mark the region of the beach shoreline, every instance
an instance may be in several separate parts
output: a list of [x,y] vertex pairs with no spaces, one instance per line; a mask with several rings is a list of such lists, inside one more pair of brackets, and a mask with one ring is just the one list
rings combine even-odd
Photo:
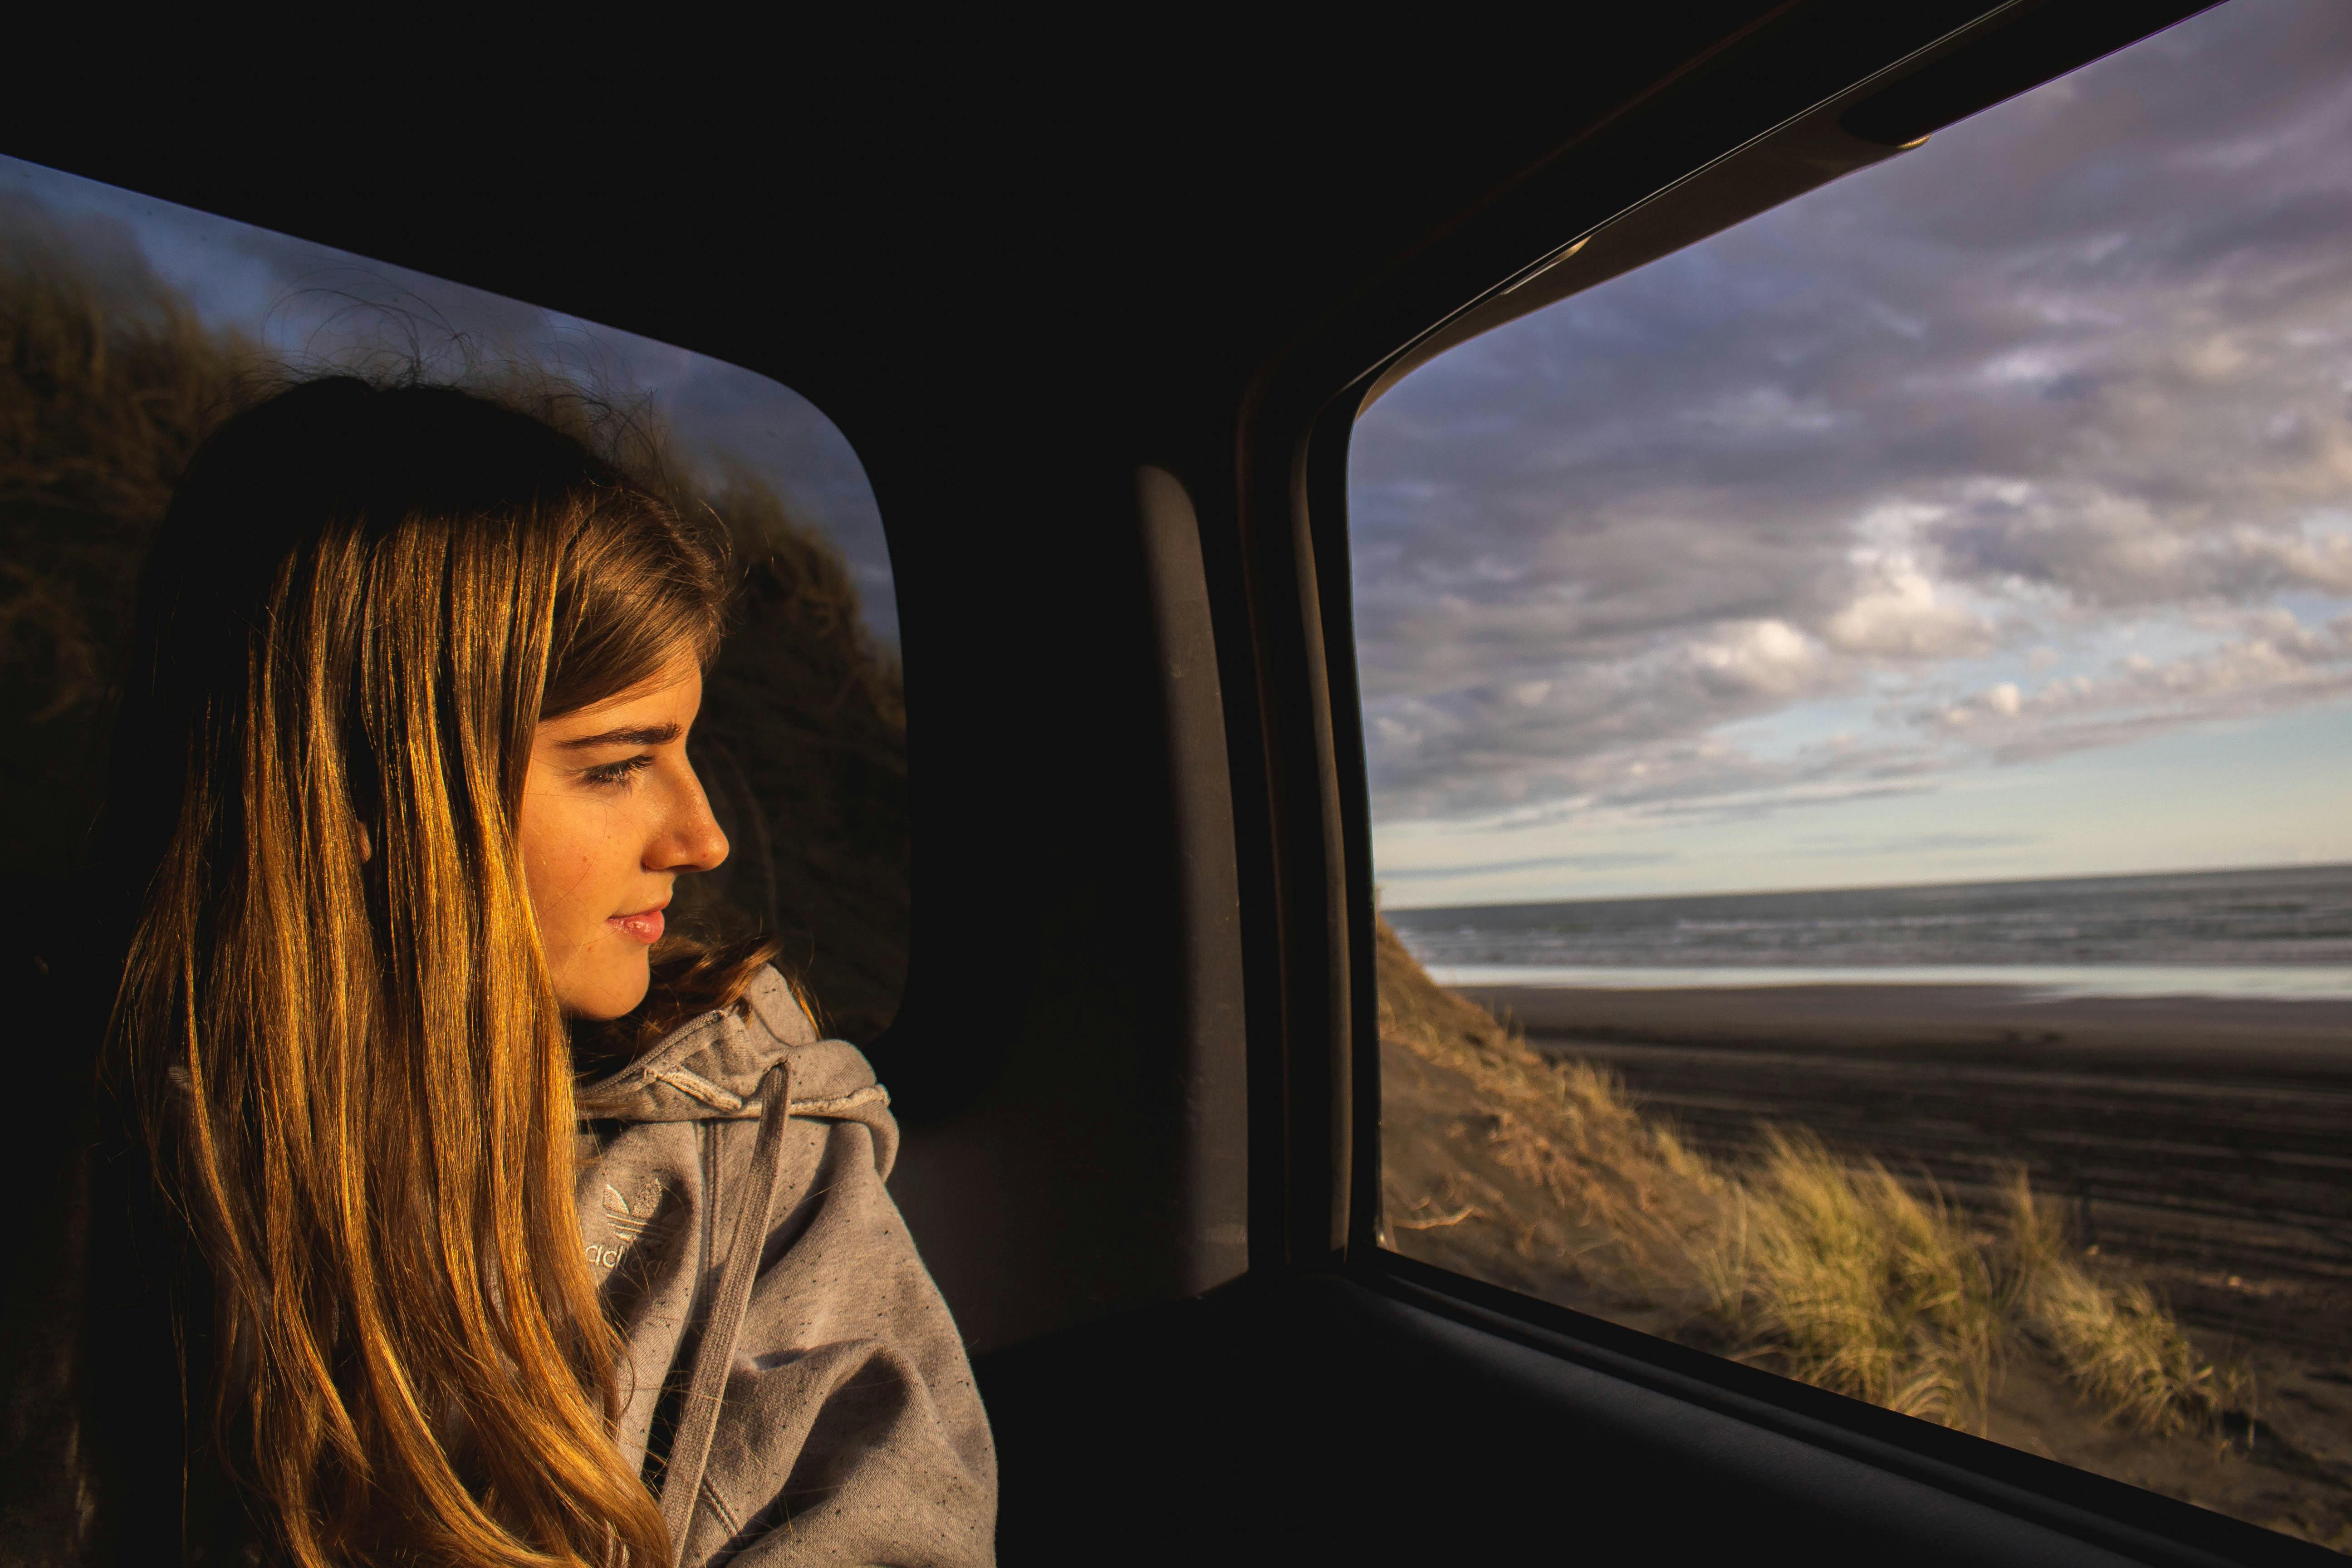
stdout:
[[1801,1045],[1814,1051],[2049,1062],[2085,1057],[2114,1071],[2133,1061],[2226,1073],[2280,1073],[2352,1082],[2352,1000],[2276,999],[2247,996],[2050,996],[2029,986],[1837,984],[1659,989],[1486,984],[1452,989],[1516,1024],[1538,1043],[1601,1040],[1633,1044],[1765,1047]]

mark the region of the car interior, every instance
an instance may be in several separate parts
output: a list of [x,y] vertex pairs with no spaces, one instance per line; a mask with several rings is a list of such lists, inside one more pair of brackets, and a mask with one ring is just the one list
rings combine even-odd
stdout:
[[1408,1561],[1528,1552],[1644,1560],[2195,1564],[2319,1561],[2321,1549],[2210,1510],[1662,1340],[1406,1257],[1384,1244],[1374,877],[1349,571],[1348,451],[1358,415],[1437,354],[1853,173],[2206,8],[2209,0],[1681,0],[1556,16],[1364,16],[1292,37],[1266,18],[1137,16],[1083,49],[1045,28],[816,47],[757,88],[744,61],[667,75],[654,100],[629,101],[607,82],[393,101],[289,135],[280,104],[203,102],[202,131],[123,139],[14,116],[6,153],[51,168],[609,324],[772,377],[815,403],[856,447],[886,527],[904,661],[909,883],[904,999],[867,1048],[906,1132],[891,1190],[965,1336],[997,1440],[1002,1562]]

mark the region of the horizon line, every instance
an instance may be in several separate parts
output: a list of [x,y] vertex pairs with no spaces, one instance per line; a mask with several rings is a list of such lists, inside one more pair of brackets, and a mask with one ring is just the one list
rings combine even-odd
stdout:
[[1521,908],[1569,904],[1780,896],[1785,894],[1910,890],[1938,888],[1992,887],[2104,880],[2122,880],[2245,874],[2250,872],[2336,869],[2352,871],[2352,860],[2323,861],[2134,872],[2080,873],[2057,876],[1734,889],[1704,892],[1598,895],[1586,897],[1523,899],[1484,902],[1460,902],[1392,907],[1379,901],[1380,879],[1374,878],[1375,911],[1380,914],[1461,910]]

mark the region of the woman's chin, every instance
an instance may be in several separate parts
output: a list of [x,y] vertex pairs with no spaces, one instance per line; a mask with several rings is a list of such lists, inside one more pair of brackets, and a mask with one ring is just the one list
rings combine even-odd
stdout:
[[574,978],[567,984],[559,977],[558,994],[564,1014],[569,1017],[599,1022],[618,1018],[635,1009],[644,1000],[649,987],[649,964],[642,949],[633,957],[602,967],[597,974]]

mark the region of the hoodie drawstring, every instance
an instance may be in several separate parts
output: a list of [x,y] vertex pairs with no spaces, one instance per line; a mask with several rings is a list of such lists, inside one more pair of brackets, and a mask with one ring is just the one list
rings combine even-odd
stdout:
[[698,1349],[660,1492],[660,1510],[676,1550],[682,1552],[712,1443],[724,1391],[765,1240],[770,1215],[782,1177],[782,1135],[790,1112],[788,1063],[780,1060],[767,1070],[761,1082],[761,1116],[748,1177],[750,1190],[740,1208],[715,1302]]

